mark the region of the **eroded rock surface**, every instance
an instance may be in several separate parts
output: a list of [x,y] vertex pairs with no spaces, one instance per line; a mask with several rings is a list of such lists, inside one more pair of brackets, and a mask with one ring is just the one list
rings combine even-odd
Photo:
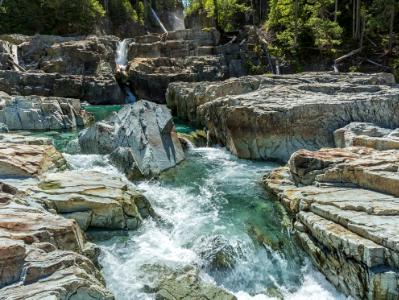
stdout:
[[385,128],[382,128],[371,123],[351,123],[345,127],[334,132],[335,144],[339,147],[343,148],[353,146],[363,146],[373,148],[379,150],[395,149],[399,149],[399,129],[395,129],[393,130]]
[[124,81],[128,83],[134,91],[140,98],[147,99],[161,103],[165,103],[164,96],[169,83],[179,81],[189,82],[208,81],[219,81],[231,77],[244,76],[250,72],[248,65],[259,66],[265,64],[266,59],[262,53],[258,36],[254,27],[246,25],[236,36],[232,36],[230,40],[222,40],[219,32],[214,29],[202,30],[197,29],[177,30],[164,35],[154,34],[139,37],[129,40],[129,63],[125,73],[121,74]]
[[53,97],[27,96],[11,96],[0,91],[0,122],[6,125],[9,130],[55,130],[70,129],[87,125],[91,121],[91,117],[86,111],[82,109],[79,99],[73,99]]
[[61,153],[58,152],[53,145],[38,145],[32,144],[30,145],[22,143],[10,143],[0,142],[0,176],[32,177],[36,177],[48,171],[65,170],[67,167],[67,163]]
[[114,299],[111,293],[106,290],[104,280],[100,272],[91,260],[85,256],[92,245],[86,242],[82,233],[76,222],[50,213],[38,207],[29,206],[13,187],[2,184],[0,198],[0,299],[60,299],[100,299],[109,300]]
[[27,190],[33,200],[43,205],[48,209],[53,209],[64,217],[76,220],[81,229],[85,230],[89,228],[116,229],[136,229],[142,223],[143,219],[149,216],[154,216],[154,213],[148,200],[141,194],[134,189],[131,185],[124,182],[119,178],[97,172],[87,171],[66,171],[66,172],[46,174],[41,179],[37,187],[31,187]]
[[6,63],[0,58],[0,90],[10,94],[28,96],[32,95],[74,98],[87,101],[94,104],[99,103],[124,103],[124,96],[114,76],[115,66],[115,51],[118,38],[110,36],[98,37],[93,36],[85,37],[68,37],[37,35],[33,36],[9,35],[2,35],[0,39],[0,57],[4,57]]
[[176,132],[172,116],[169,111],[165,106],[143,100],[131,105],[127,105],[116,114],[106,121],[98,122],[93,126],[84,131],[79,137],[79,143],[82,150],[85,153],[110,154],[111,161],[126,174],[130,178],[135,178],[143,176],[152,176],[157,175],[181,162],[185,158],[184,153]]
[[[299,150],[293,154],[287,167],[278,168],[265,177],[265,186],[296,216],[295,229],[300,242],[315,264],[333,284],[347,294],[359,299],[397,299],[399,295],[399,218],[399,150],[389,149],[383,151],[365,147],[349,147],[334,149],[322,149],[318,151]],[[393,130],[379,128],[374,125],[357,123],[338,130],[341,145],[354,141],[358,136],[355,132],[369,133],[368,137],[380,139],[380,134],[373,134],[369,132],[384,132],[384,137]],[[375,142],[368,145],[376,146]]]
[[351,122],[373,122],[388,128],[399,127],[399,87],[394,84],[394,77],[390,74],[331,74],[305,73],[296,75],[274,76],[253,76],[230,79],[222,82],[178,83],[170,83],[166,97],[168,106],[180,117],[208,128],[211,141],[225,145],[228,149],[241,158],[260,159],[276,159],[287,161],[292,153],[302,148],[316,150],[322,147],[334,146],[333,132]]

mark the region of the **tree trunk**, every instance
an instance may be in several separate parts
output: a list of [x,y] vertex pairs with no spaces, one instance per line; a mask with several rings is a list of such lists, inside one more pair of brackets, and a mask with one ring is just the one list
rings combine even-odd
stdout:
[[295,23],[294,41],[295,48],[296,46],[297,48],[298,34],[298,17],[299,5],[298,0],[295,0],[294,7]]
[[391,14],[390,19],[389,36],[389,52],[391,53],[392,51],[394,35],[393,32],[394,25],[395,9],[395,2],[392,2]]
[[214,6],[214,11],[215,25],[216,29],[220,32],[221,32],[221,29],[219,23],[219,17],[218,2],[217,0],[213,0]]
[[352,0],[353,9],[352,14],[352,35],[353,39],[356,39],[356,12],[357,0]]
[[338,10],[338,1],[340,0],[335,0],[335,4],[334,17],[334,22],[337,22]]

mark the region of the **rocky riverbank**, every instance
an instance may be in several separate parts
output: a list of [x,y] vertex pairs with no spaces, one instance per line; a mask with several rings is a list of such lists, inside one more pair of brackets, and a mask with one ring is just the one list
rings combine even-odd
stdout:
[[335,132],[336,145],[346,148],[327,148],[316,151],[300,150],[292,154],[287,167],[278,168],[265,177],[265,185],[294,216],[296,235],[316,266],[321,270],[332,283],[347,294],[359,299],[397,299],[399,295],[399,259],[398,237],[399,211],[399,153],[397,149],[398,131],[378,127],[372,124],[355,123]]
[[275,159],[287,161],[292,153],[300,149],[316,150],[322,147],[334,146],[333,131],[351,122],[373,122],[389,128],[399,126],[398,112],[399,106],[399,88],[395,85],[394,77],[390,74],[352,74],[305,73],[296,75],[276,76],[253,76],[230,79],[222,82],[170,83],[166,97],[168,105],[174,114],[199,126],[206,126],[211,143],[225,145],[229,150],[240,158],[255,159]]

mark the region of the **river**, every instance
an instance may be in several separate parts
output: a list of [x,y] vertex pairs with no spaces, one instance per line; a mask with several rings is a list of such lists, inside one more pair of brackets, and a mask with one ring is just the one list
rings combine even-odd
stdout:
[[[268,162],[255,162],[237,159],[223,148],[195,148],[187,151],[187,160],[155,180],[146,180],[135,183],[136,187],[148,198],[162,221],[146,220],[138,230],[123,234],[115,233],[111,239],[100,239],[96,241],[103,249],[100,261],[108,287],[114,294],[118,300],[153,299],[154,295],[146,293],[145,288],[154,278],[147,275],[148,265],[165,266],[171,269],[180,269],[188,266],[192,266],[199,269],[201,278],[222,287],[235,294],[239,300],[253,299],[320,300],[346,299],[314,269],[304,253],[294,241],[290,233],[290,220],[281,205],[264,190],[261,184],[262,176],[278,165]],[[91,169],[124,177],[104,157],[97,155],[66,154],[66,158],[74,169]],[[68,141],[76,137],[78,132],[44,133],[54,137],[59,149],[64,150]],[[104,118],[119,107],[89,107],[98,120]],[[187,132],[191,128],[178,123],[177,130]]]

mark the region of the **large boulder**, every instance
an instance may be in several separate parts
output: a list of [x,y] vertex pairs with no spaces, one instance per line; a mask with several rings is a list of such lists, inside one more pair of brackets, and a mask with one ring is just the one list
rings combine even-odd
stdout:
[[47,298],[63,300],[68,299],[90,299],[113,300],[112,294],[106,290],[104,280],[100,272],[92,261],[86,255],[92,253],[92,244],[86,242],[83,234],[75,222],[50,213],[41,208],[29,206],[20,193],[10,186],[2,184],[0,195],[0,291],[0,300],[13,299],[42,299]]
[[83,131],[79,137],[79,142],[81,149],[84,153],[111,154],[111,159],[130,179],[144,176],[151,176],[158,175],[162,172],[177,165],[184,159],[184,152],[177,135],[172,116],[166,107],[145,100],[141,100],[132,105],[127,105],[116,114],[106,121],[98,122],[93,126]]
[[0,122],[6,125],[9,130],[55,130],[70,129],[87,125],[91,121],[91,117],[86,111],[82,109],[79,99],[72,99],[53,97],[25,96],[10,96],[0,91]]
[[395,84],[393,74],[358,74],[306,73],[285,76],[254,76],[231,79],[222,82],[180,83],[170,83],[166,97],[169,108],[180,117],[208,128],[210,141],[224,145],[232,152],[241,158],[258,159],[275,159],[287,161],[292,153],[302,148],[316,150],[322,147],[334,146],[333,131],[355,121],[376,123],[388,128],[399,127],[399,87]]
[[119,178],[97,172],[89,171],[65,171],[67,172],[45,174],[37,186],[30,187],[27,191],[32,199],[43,205],[48,209],[53,209],[58,213],[67,218],[75,219],[83,230],[90,228],[115,229],[135,229],[142,223],[143,219],[149,216],[154,216],[153,210],[148,200],[141,194],[134,189],[131,185],[124,182]]

